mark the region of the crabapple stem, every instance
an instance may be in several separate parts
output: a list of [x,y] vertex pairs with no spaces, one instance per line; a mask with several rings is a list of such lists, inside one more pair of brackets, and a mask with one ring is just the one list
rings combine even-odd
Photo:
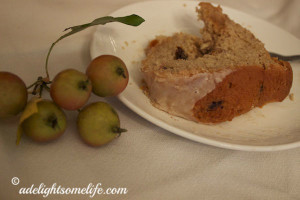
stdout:
[[36,84],[32,92],[33,95],[36,95],[37,89],[39,85],[40,84]]
[[126,78],[125,72],[123,68],[122,67],[118,67],[116,70],[117,74],[123,77],[124,78]]
[[38,80],[36,81],[32,84],[27,87],[27,89],[29,89],[36,85],[38,82]]
[[47,86],[52,83],[48,78],[44,78],[40,76],[39,76],[37,80],[38,81],[36,81],[32,84],[27,87],[27,89],[29,89],[33,87],[34,87],[32,91],[33,92],[29,92],[30,94],[35,95],[38,93],[41,98],[43,90],[44,89],[46,89],[48,91],[51,89]]
[[127,130],[119,127],[113,127],[112,130],[113,133],[116,133],[120,135],[122,132],[127,132]]
[[48,52],[46,59],[45,69],[47,78],[50,79],[48,69],[48,62],[50,54],[54,46],[59,40],[55,41],[57,42],[52,43],[52,44]]
[[42,95],[42,94],[44,87],[43,83],[42,85],[40,85],[39,96],[41,99]]

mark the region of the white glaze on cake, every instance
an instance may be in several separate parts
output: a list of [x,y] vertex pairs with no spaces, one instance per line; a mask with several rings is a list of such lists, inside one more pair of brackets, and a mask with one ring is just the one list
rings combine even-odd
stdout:
[[205,96],[215,88],[217,83],[221,82],[226,76],[233,71],[230,69],[225,69],[220,71],[212,73],[201,73],[194,75],[190,77],[171,77],[173,78],[160,77],[152,72],[143,72],[144,78],[148,88],[149,96],[154,106],[173,115],[174,115],[190,120],[197,121],[193,114],[193,108],[196,102]]

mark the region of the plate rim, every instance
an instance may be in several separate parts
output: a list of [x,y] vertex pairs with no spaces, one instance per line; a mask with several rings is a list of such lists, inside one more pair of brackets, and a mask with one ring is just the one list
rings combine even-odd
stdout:
[[[204,137],[191,133],[180,128],[173,127],[173,126],[153,116],[142,110],[133,103],[131,102],[121,93],[116,97],[131,110],[137,114],[151,123],[155,125],[176,135],[195,142],[220,148],[243,151],[256,152],[266,152],[279,151],[291,149],[295,148],[300,147],[300,141],[293,142],[284,144],[272,145],[253,145],[237,144],[220,141]],[[189,0],[180,1],[172,0],[159,0],[155,1],[144,1],[128,4],[116,10],[112,11],[109,15],[113,15],[121,9],[125,9],[134,5],[143,4],[163,3],[167,2],[169,3],[174,2],[178,3],[191,2],[195,3],[195,1]],[[299,39],[289,32],[271,23],[260,18],[227,6],[219,5],[223,8],[230,9],[244,14],[250,17],[264,22],[269,24],[269,25],[280,29],[294,39],[299,40]],[[92,44],[94,44],[95,36],[98,32],[99,25],[94,32],[91,41],[90,49],[90,53],[91,59],[93,59],[92,52]],[[211,3],[214,5],[218,5],[219,4]],[[197,1],[198,4],[202,1]],[[166,113],[171,116],[173,115]]]
[[[226,149],[245,151],[251,151],[264,152],[277,151],[286,150],[299,147],[300,145],[300,141],[285,144],[271,145],[250,145],[236,144],[224,142],[212,139],[207,138],[197,135],[191,133],[187,131],[183,130],[179,128],[175,128],[171,125],[170,125],[165,122],[158,119],[138,108],[132,103],[125,98],[124,98],[122,94],[117,96],[118,99],[133,111],[140,116],[150,122],[164,129],[181,137],[200,143]],[[181,133],[183,132],[184,134]]]

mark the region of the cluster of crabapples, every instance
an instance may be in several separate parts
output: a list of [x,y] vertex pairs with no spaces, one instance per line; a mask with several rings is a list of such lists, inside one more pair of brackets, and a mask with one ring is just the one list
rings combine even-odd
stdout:
[[[38,111],[26,118],[18,124],[22,131],[33,140],[39,142],[46,142],[54,140],[63,134],[66,128],[66,116],[63,110],[78,110],[77,123],[77,127],[80,137],[88,144],[94,146],[100,146],[111,141],[125,131],[125,129],[120,128],[120,121],[118,115],[112,106],[104,102],[98,102],[87,105],[86,104],[92,92],[96,95],[102,97],[115,96],[122,92],[127,86],[129,77],[128,71],[125,64],[120,58],[110,55],[103,55],[93,59],[87,68],[86,73],[83,73],[74,69],[67,69],[58,73],[52,81],[40,77],[36,83],[30,87],[34,87],[32,94],[40,93],[43,88],[49,89],[51,98],[54,101],[37,98],[34,103]],[[0,120],[14,116],[21,112],[26,113],[27,106],[29,111],[31,102],[27,102],[28,92],[24,83],[18,76],[8,72],[0,72]]]

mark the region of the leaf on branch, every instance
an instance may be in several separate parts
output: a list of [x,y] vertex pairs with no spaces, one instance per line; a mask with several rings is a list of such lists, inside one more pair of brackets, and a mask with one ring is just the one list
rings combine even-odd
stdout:
[[89,27],[97,25],[105,25],[106,23],[115,22],[119,22],[127,25],[134,26],[138,26],[144,22],[145,20],[141,17],[135,14],[132,14],[132,15],[121,17],[115,17],[109,16],[98,18],[94,20],[90,23],[79,25],[67,28],[63,31],[71,30],[71,31],[63,35],[54,42],[51,46],[48,52],[46,60],[46,73],[48,78],[49,78],[48,67],[48,60],[51,52],[55,44],[64,38],[65,38],[76,33],[81,31]]
[[93,21],[90,23],[75,26],[67,28],[63,31],[71,30],[71,31],[62,36],[57,40],[59,40],[83,30],[89,27],[97,25],[105,25],[106,23],[115,22],[119,22],[127,25],[134,26],[138,26],[144,22],[145,20],[141,17],[137,15],[133,14],[128,16],[122,17],[115,17],[109,16],[98,18]]

